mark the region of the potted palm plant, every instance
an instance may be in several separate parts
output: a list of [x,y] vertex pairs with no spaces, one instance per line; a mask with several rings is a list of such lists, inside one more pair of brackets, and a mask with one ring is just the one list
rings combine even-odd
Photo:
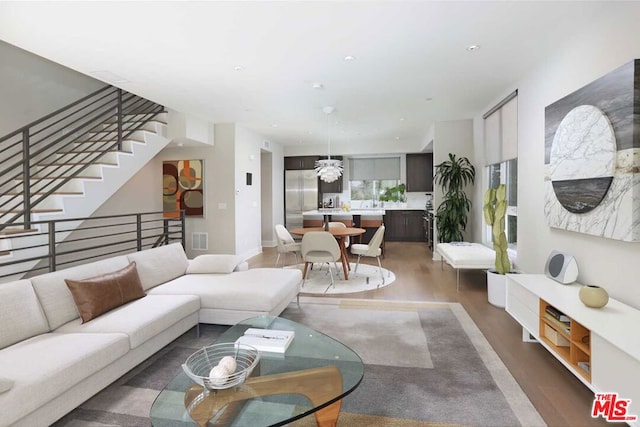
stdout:
[[471,201],[466,195],[464,191],[468,184],[474,184],[475,178],[475,168],[466,157],[456,157],[455,154],[449,153],[449,160],[443,162],[435,166],[436,172],[434,176],[435,183],[441,186],[444,193],[444,197],[442,202],[438,207],[435,214],[438,237],[438,242],[451,242],[463,240],[463,232],[466,228],[468,213],[471,206]]
[[483,212],[486,223],[492,228],[492,234],[493,246],[495,253],[495,268],[487,270],[487,281],[488,299],[490,303],[501,308],[505,307],[506,291],[506,279],[505,274],[511,272],[511,265],[507,251],[508,245],[505,232],[505,219],[507,206],[506,193],[506,186],[501,184],[495,189],[491,188],[486,191],[484,198]]

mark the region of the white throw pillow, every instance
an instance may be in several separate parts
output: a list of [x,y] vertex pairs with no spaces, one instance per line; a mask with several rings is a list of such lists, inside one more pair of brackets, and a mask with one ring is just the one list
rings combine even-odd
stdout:
[[0,394],[5,392],[11,389],[14,383],[12,380],[6,378],[0,377]]
[[211,254],[204,254],[206,255],[201,255],[190,261],[185,274],[200,274],[223,273],[231,273],[243,261],[242,257],[235,255]]

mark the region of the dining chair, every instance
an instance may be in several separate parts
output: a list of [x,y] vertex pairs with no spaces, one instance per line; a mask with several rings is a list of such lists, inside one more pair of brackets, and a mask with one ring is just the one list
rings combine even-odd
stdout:
[[380,256],[382,252],[381,248],[381,244],[384,238],[385,226],[381,225],[377,230],[368,244],[353,244],[351,247],[351,251],[354,255],[358,255],[357,262],[353,274],[357,274],[357,270],[359,265],[361,256],[370,257],[375,257],[377,260],[383,285],[385,284],[385,280],[380,261]]
[[339,270],[336,263],[341,259],[341,250],[335,238],[329,232],[323,231],[310,231],[305,233],[302,239],[302,247],[301,251],[303,261],[305,262],[303,274],[303,287],[305,282],[308,268],[310,264],[317,263],[327,263],[329,266],[329,273],[331,278],[331,282],[324,292],[330,288],[328,287],[334,286],[334,279],[331,264],[332,262],[337,272]]
[[301,243],[295,241],[291,235],[285,227],[281,224],[275,224],[275,230],[277,242],[278,256],[276,260],[275,266],[277,267],[279,262],[280,257],[284,254],[283,259],[283,269],[286,261],[286,255],[292,252],[295,256],[296,264],[298,261],[298,256],[301,252]]
[[[342,222],[341,222],[331,221],[333,222],[328,222],[328,227],[331,228],[347,228],[346,224]],[[348,248],[350,244],[350,239],[348,236],[344,238],[344,244],[345,248]]]
[[[378,230],[379,226],[383,225],[383,215],[362,215],[360,221],[359,227],[368,230]],[[384,237],[381,244],[382,257],[384,256],[385,250],[385,242]],[[358,237],[358,243],[362,243],[362,241],[364,234]]]

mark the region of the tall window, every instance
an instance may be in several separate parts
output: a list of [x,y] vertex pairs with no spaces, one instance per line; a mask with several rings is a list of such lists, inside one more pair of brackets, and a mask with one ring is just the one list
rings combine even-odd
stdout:
[[397,186],[400,179],[400,157],[378,157],[374,158],[350,158],[350,195],[352,201],[370,201],[372,204],[377,202],[386,189]]
[[[516,252],[517,235],[517,159],[513,159],[501,163],[488,166],[488,188],[496,188],[501,184],[505,184],[506,188],[507,202],[507,210],[505,220],[505,229],[509,250]],[[488,243],[492,243],[492,235],[490,226],[486,225],[485,239]]]
[[[486,172],[487,176],[485,189],[496,188],[501,184],[505,184],[507,192],[507,211],[505,221],[505,231],[510,252],[514,255],[517,248],[517,91],[515,91],[484,115],[485,157]],[[485,223],[485,243],[492,244],[491,226]]]

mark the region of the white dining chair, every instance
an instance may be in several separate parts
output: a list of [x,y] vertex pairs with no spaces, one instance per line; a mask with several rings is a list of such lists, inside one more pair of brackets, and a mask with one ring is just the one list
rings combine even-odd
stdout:
[[301,252],[301,243],[295,241],[291,235],[285,227],[281,224],[275,224],[275,230],[277,242],[278,256],[275,265],[277,268],[281,255],[283,255],[283,269],[286,261],[286,255],[292,252],[295,256],[296,264],[298,261],[298,256]]
[[377,260],[383,285],[385,284],[385,280],[381,265],[380,256],[382,252],[381,246],[384,236],[385,226],[381,224],[368,244],[354,244],[350,247],[353,254],[358,256],[357,262],[353,274],[357,274],[357,272],[361,256],[370,257],[375,257]]
[[323,231],[310,231],[305,233],[302,239],[302,258],[305,262],[303,274],[303,287],[304,285],[309,265],[315,263],[327,263],[329,266],[329,272],[331,281],[325,292],[332,286],[335,286],[334,281],[333,272],[331,266],[332,262],[337,272],[339,271],[336,262],[341,259],[341,250],[335,238],[329,232]]
[[[328,222],[328,227],[331,228],[347,228],[346,224],[342,222]],[[345,248],[348,248],[350,245],[350,238],[347,236],[344,241]]]

